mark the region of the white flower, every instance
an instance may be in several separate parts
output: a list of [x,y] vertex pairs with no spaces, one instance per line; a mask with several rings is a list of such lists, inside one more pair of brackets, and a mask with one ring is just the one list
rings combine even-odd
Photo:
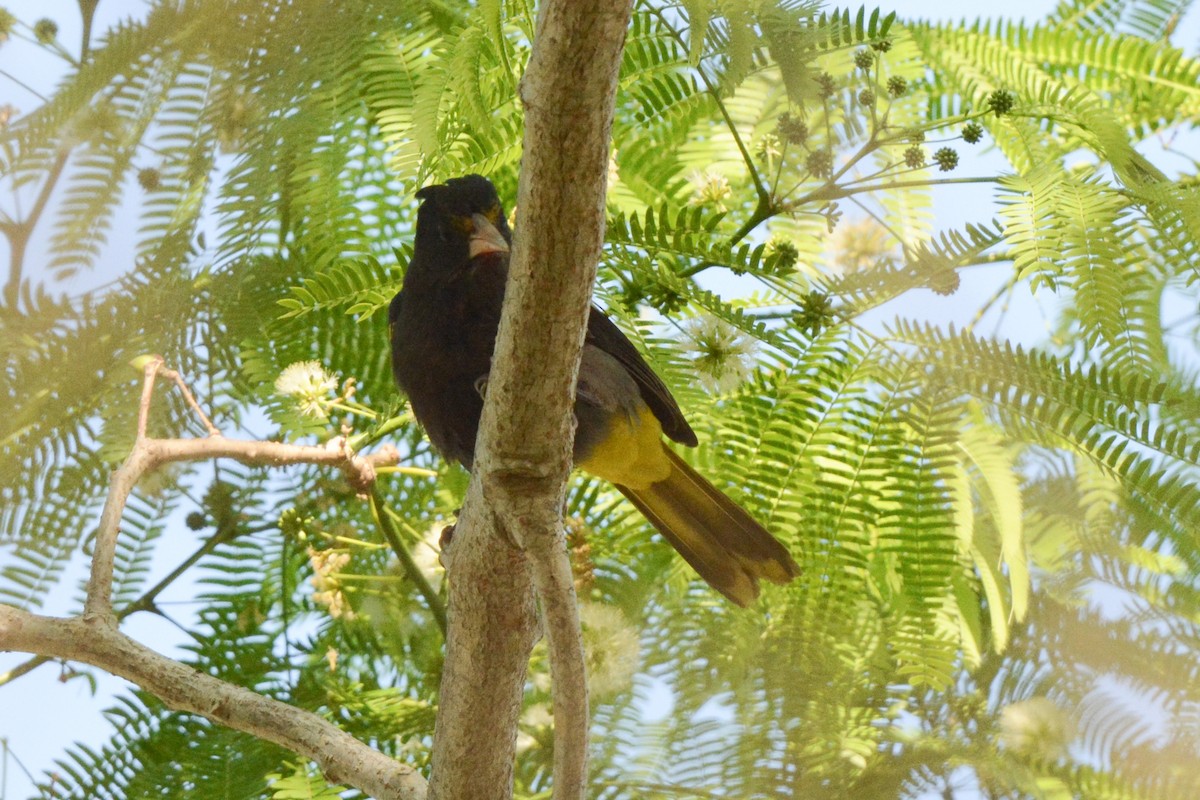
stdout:
[[640,657],[638,632],[626,619],[620,610],[612,606],[588,602],[582,602],[579,609],[588,673],[589,690],[595,696],[600,697],[622,691],[630,686],[640,663]]
[[323,418],[327,416],[326,406],[329,401],[329,392],[336,391],[338,383],[337,376],[327,373],[318,361],[305,361],[291,364],[283,370],[275,382],[275,390],[281,395],[293,397],[296,401],[302,414]]
[[351,557],[349,553],[331,549],[319,551],[310,546],[307,551],[314,574],[310,581],[315,590],[312,596],[314,602],[327,607],[331,617],[353,619],[355,615],[344,594],[337,574],[349,563]]
[[710,391],[719,394],[736,388],[749,374],[753,366],[757,343],[748,336],[717,317],[705,316],[686,321],[683,326],[695,354],[693,359],[701,384]]
[[756,151],[759,157],[770,163],[782,155],[780,139],[774,133],[768,133],[759,140]]
[[728,210],[723,201],[732,196],[732,191],[728,180],[725,176],[710,169],[703,171],[695,171],[688,176],[693,188],[692,205],[711,205],[721,211]]
[[854,272],[864,270],[881,263],[890,263],[895,260],[895,253],[889,239],[889,232],[869,217],[857,220],[850,220],[839,225],[834,232],[830,245],[834,262],[843,272]]

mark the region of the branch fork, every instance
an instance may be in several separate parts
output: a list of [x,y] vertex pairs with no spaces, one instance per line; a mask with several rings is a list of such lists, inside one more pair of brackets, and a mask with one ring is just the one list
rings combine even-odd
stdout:
[[[109,490],[98,526],[83,616],[84,620],[115,628],[117,623],[111,600],[114,563],[121,516],[131,491],[145,474],[167,463],[229,457],[249,466],[279,466],[301,463],[335,466],[342,470],[353,487],[361,494],[367,493],[376,479],[376,466],[390,466],[399,462],[399,452],[390,445],[366,456],[353,453],[345,436],[339,436],[322,446],[306,446],[264,441],[226,439],[200,407],[192,393],[177,371],[167,368],[161,356],[152,355],[138,361],[144,373],[134,446],[128,457],[111,476]],[[160,377],[172,380],[208,432],[206,439],[158,439],[147,436],[148,420],[155,382]]]
[[[318,764],[329,780],[351,785],[380,800],[425,800],[427,783],[416,770],[379,753],[319,716],[210,676],[152,650],[121,633],[112,604],[113,567],[121,517],[131,491],[145,474],[167,463],[228,457],[250,466],[276,466],[305,463],[341,468],[360,494],[371,491],[378,467],[396,465],[400,453],[390,445],[368,455],[356,455],[344,435],[318,447],[225,438],[200,407],[178,372],[167,368],[159,355],[139,360],[143,375],[134,446],[125,461],[113,472],[97,531],[84,610],[79,617],[64,619],[34,614],[0,604],[0,650],[37,654],[31,665],[51,659],[79,661],[132,681],[173,709],[198,714],[218,723],[280,745]],[[205,439],[160,439],[147,436],[148,418],[155,383],[159,377],[174,382],[209,434]]]

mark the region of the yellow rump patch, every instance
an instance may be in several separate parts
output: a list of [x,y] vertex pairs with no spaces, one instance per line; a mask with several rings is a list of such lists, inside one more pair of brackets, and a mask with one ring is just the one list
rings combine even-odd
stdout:
[[672,471],[663,442],[661,425],[649,407],[643,407],[637,417],[617,416],[612,423],[607,435],[578,465],[583,470],[602,479],[637,490],[642,490],[667,478]]

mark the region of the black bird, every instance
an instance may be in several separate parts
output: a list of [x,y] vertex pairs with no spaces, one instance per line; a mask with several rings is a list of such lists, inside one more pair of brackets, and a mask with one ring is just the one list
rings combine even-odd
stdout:
[[[690,447],[698,442],[671,393],[617,326],[593,305],[589,318],[574,408],[577,420],[573,459],[580,469],[614,483],[709,584],[738,605],[747,606],[758,596],[758,578],[786,584],[800,572],[787,550],[745,511],[684,462],[662,441],[662,435]],[[389,323],[394,377],[433,444],[446,457],[471,468],[482,407],[482,391],[489,371],[505,291],[511,235],[495,187],[482,176],[471,175],[421,189],[414,252],[401,289],[390,304]]]

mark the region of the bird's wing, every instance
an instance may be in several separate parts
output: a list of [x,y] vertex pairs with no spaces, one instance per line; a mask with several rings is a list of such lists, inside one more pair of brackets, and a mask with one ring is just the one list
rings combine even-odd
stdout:
[[687,446],[696,446],[697,438],[669,390],[660,378],[652,371],[634,345],[614,323],[599,309],[593,305],[589,318],[585,345],[594,346],[616,359],[636,383],[642,398],[652,411],[661,424],[664,432],[671,439]]

